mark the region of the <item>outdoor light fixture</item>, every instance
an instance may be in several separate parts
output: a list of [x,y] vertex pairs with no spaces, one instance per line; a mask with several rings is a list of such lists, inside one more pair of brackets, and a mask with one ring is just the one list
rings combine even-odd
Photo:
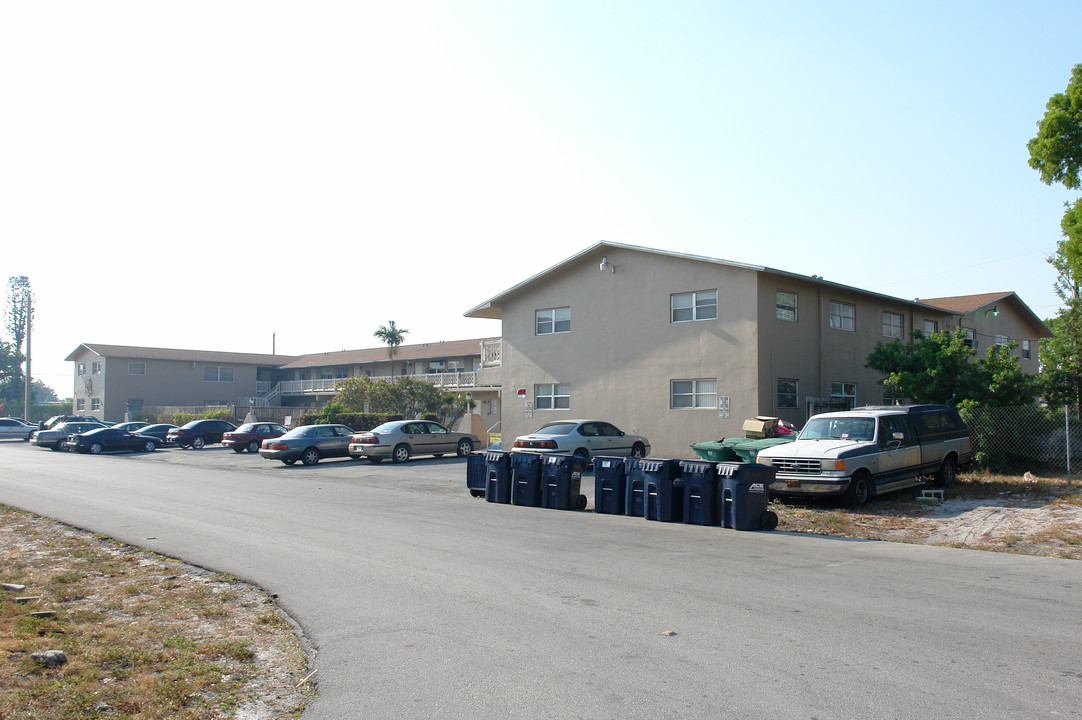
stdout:
[[999,312],[998,305],[995,305],[990,311],[986,311],[985,314],[986,317],[990,315],[993,317],[999,317]]
[[613,265],[609,262],[607,256],[603,257],[599,267],[599,270],[603,272],[607,269],[612,273],[614,273],[615,269]]

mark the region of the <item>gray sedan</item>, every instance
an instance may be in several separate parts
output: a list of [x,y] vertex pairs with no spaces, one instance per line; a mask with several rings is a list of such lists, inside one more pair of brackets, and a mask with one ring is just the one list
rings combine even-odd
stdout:
[[293,465],[299,460],[305,465],[314,465],[324,458],[331,457],[349,457],[349,445],[353,430],[347,426],[334,424],[300,426],[277,438],[264,440],[259,449],[259,455],[267,459],[278,460],[287,465]]
[[12,438],[24,440],[29,440],[30,436],[36,428],[36,426],[30,425],[15,418],[0,418],[0,438]]
[[649,441],[644,437],[623,432],[610,423],[604,421],[587,419],[574,419],[549,422],[531,434],[516,438],[511,452],[559,453],[573,454],[588,458],[599,455],[646,457],[650,451]]
[[478,437],[472,434],[450,431],[438,423],[424,420],[409,421],[393,421],[385,423],[367,432],[354,434],[349,447],[349,455],[356,459],[363,457],[376,464],[388,457],[398,464],[417,454],[439,456],[453,452],[462,457],[469,455],[480,442]]
[[55,451],[62,450],[69,436],[100,428],[107,427],[101,422],[65,422],[56,425],[46,430],[39,430],[34,434],[33,443],[38,446],[47,447]]

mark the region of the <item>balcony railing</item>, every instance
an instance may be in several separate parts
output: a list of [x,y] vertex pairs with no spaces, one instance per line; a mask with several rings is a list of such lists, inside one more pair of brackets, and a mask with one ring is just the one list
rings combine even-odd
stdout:
[[[301,395],[334,393],[338,383],[348,378],[320,378],[322,379],[281,381],[274,389],[269,390],[267,394],[272,394],[277,390],[277,395]],[[477,372],[446,372],[412,375],[407,375],[412,379],[430,382],[438,387],[451,388],[473,388],[477,386]],[[375,378],[390,380],[394,378],[389,377]]]
[[482,367],[496,367],[501,365],[502,361],[502,340],[482,341]]

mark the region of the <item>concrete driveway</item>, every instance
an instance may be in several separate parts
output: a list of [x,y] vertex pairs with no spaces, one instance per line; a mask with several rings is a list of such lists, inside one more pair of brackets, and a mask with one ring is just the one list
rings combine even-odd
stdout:
[[313,645],[320,693],[304,718],[701,718],[760,716],[785,718],[1082,716],[1082,564],[1072,561],[774,533],[752,533],[623,517],[495,505],[471,497],[465,488],[465,461],[421,459],[402,465],[341,461],[290,467],[218,448],[98,458],[43,451],[19,442],[0,446],[0,501],[246,579],[274,592]]

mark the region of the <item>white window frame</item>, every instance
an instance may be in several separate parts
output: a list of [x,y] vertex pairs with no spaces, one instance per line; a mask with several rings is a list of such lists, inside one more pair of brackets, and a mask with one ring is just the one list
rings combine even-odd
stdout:
[[670,317],[671,323],[693,322],[697,321],[716,320],[718,316],[718,300],[717,289],[671,294],[670,299]]
[[837,329],[849,332],[855,332],[856,305],[839,301],[830,301],[829,312],[829,324],[831,329]]
[[570,409],[570,385],[566,383],[542,383],[534,385],[534,406],[536,410],[559,410]]
[[924,333],[926,337],[938,333],[938,321],[925,319],[924,322]]
[[904,314],[884,310],[882,313],[882,333],[884,337],[900,339],[904,337]]
[[[797,322],[798,318],[798,293],[781,289],[776,289],[776,319],[788,322]],[[787,301],[791,299],[791,303]]]
[[1032,357],[1030,341],[1028,340],[1021,340],[1021,357],[1024,359],[1029,359]]
[[1009,336],[1002,334],[995,334],[995,345],[998,347],[1003,347],[1007,345],[1010,341]]
[[[718,384],[716,378],[698,378],[694,379],[678,379],[670,380],[670,409],[684,410],[707,409],[713,410],[718,408]],[[677,402],[678,398],[682,399],[686,398],[686,402]]]
[[82,376],[86,374],[86,367],[85,363],[77,363],[77,375]]
[[75,408],[76,412],[81,412],[85,410],[85,398],[77,398],[75,404]]
[[146,376],[146,362],[129,362],[127,375]]
[[[776,403],[778,409],[798,409],[799,403],[799,380],[791,378],[778,378],[776,384]],[[793,388],[792,392],[782,392],[782,383],[791,383]],[[791,395],[793,399],[791,405],[782,403],[782,396],[788,397]]]
[[535,336],[566,333],[571,331],[570,307],[540,309],[535,311]]
[[93,411],[101,410],[102,405],[101,398],[93,397],[91,400],[91,405],[90,410]]
[[965,337],[964,342],[966,346],[975,350],[978,349],[979,342],[976,338],[974,329],[970,328],[962,328],[965,333]]
[[848,402],[848,409],[852,410],[856,406],[857,396],[857,387],[856,383],[840,381],[831,381],[831,399],[843,399]]

